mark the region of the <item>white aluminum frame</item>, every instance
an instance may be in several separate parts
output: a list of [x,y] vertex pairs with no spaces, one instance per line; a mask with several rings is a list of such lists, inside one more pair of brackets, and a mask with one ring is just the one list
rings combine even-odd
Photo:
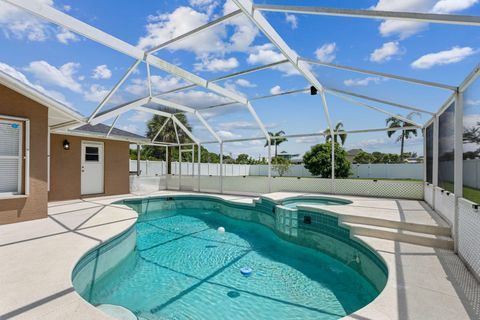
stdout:
[[[438,171],[439,115],[455,100],[456,104],[455,127],[455,186],[456,202],[462,195],[462,132],[463,102],[462,93],[480,74],[480,65],[475,68],[461,85],[456,86],[354,67],[324,62],[299,56],[282,38],[263,15],[260,11],[288,12],[345,17],[410,21],[433,23],[480,26],[480,17],[459,15],[387,11],[326,8],[307,6],[295,6],[255,4],[250,0],[233,0],[239,9],[145,51],[79,20],[50,6],[29,0],[0,0],[8,3],[130,57],[134,59],[133,63],[88,118],[88,123],[95,125],[108,119],[115,118],[106,136],[113,139],[111,133],[121,114],[134,109],[166,117],[165,122],[151,141],[150,145],[165,146],[168,161],[168,148],[174,146],[198,146],[198,173],[200,178],[200,152],[202,144],[218,143],[220,147],[220,191],[223,192],[223,146],[225,142],[267,140],[269,159],[269,178],[271,173],[271,137],[255,111],[252,101],[308,91],[308,89],[295,90],[273,95],[249,98],[218,85],[215,82],[289,63],[319,92],[326,122],[331,136],[343,133],[352,133],[405,130],[408,128],[383,128],[334,132],[331,121],[325,93],[334,95],[354,104],[380,112],[412,124],[412,128],[424,128],[432,122],[434,127],[433,162],[433,185],[438,187]],[[248,17],[283,55],[285,59],[272,63],[229,74],[212,80],[207,80],[162,59],[154,55],[155,52],[184,39],[241,15]],[[436,113],[424,109],[334,88],[325,88],[308,68],[311,63],[325,67],[378,76],[453,92]],[[262,132],[264,136],[238,139],[221,139],[201,114],[202,110],[225,106],[239,103],[245,106]],[[147,75],[148,96],[101,112],[114,94],[140,64],[146,63]],[[162,95],[192,88],[198,86],[227,98],[232,101],[214,106],[198,109],[160,98]],[[210,141],[200,141],[171,113],[145,107],[150,102],[155,103],[180,112],[186,112],[195,116],[216,140]],[[188,85],[152,96],[151,66],[188,81]],[[357,98],[431,115],[432,119],[422,125],[411,120],[365,103]],[[173,143],[156,141],[168,121],[173,121],[177,142]],[[78,126],[84,124],[73,120],[50,127],[52,131]],[[180,143],[177,126],[181,128],[194,143]],[[26,175],[29,175],[29,134],[25,138],[27,144],[25,149]],[[288,135],[287,137],[326,136],[323,132]],[[25,186],[25,193],[29,193],[29,182]],[[27,118],[25,131],[29,132],[29,124]],[[336,158],[332,147],[332,164]],[[334,166],[332,166],[332,183],[334,178]],[[201,190],[199,177],[198,190]],[[455,215],[458,219],[458,207]]]

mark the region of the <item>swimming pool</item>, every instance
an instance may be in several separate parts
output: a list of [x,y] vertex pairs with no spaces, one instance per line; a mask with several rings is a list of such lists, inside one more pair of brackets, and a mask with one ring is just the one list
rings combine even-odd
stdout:
[[[73,285],[85,299],[94,305],[103,304],[120,305],[130,310],[140,319],[338,319],[366,305],[376,297],[384,284],[386,275],[372,279],[359,272],[359,260],[368,265],[375,256],[368,257],[367,251],[359,251],[346,263],[323,252],[284,240],[289,237],[274,231],[267,218],[273,216],[254,207],[225,204],[218,200],[178,197],[128,203],[139,211],[139,218],[134,228],[118,239],[119,243],[135,236],[135,249],[123,258],[121,262],[97,278],[88,273],[101,268],[97,259],[88,256],[98,257],[101,253],[93,251],[83,258],[73,273]],[[244,277],[239,270],[246,266],[253,270],[252,276]],[[242,217],[258,223],[243,221],[233,218],[244,210]],[[218,227],[225,227],[226,233],[218,233]],[[382,270],[378,260],[374,263]],[[224,215],[227,210],[233,217]],[[305,228],[305,234],[311,232]]]

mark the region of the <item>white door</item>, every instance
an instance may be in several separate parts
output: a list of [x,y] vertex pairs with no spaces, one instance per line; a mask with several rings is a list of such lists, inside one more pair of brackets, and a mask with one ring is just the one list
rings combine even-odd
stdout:
[[83,195],[104,193],[104,145],[100,142],[96,142],[82,141],[81,164],[81,194]]

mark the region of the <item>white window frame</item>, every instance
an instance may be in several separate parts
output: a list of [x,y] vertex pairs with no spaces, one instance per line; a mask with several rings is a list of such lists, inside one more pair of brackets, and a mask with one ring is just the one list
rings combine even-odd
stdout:
[[[8,116],[6,115],[0,115],[0,120],[5,120],[14,123],[19,124],[21,128],[19,143],[19,147],[20,153],[18,157],[18,163],[19,167],[18,174],[18,185],[17,192],[8,192],[0,193],[0,197],[5,197],[18,195],[22,195],[22,179],[23,171],[22,165],[25,164],[25,172],[23,181],[25,186],[24,195],[29,195],[30,189],[29,183],[30,173],[30,120],[26,118]],[[25,147],[23,152],[23,147],[24,141],[25,139]],[[13,156],[8,156],[9,159]],[[0,158],[4,158],[1,155]]]

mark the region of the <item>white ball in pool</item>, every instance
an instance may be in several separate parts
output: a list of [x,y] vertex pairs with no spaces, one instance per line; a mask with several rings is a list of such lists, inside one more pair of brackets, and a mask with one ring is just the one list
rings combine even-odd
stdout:
[[223,227],[219,227],[217,230],[218,233],[223,235],[225,232],[225,228]]

